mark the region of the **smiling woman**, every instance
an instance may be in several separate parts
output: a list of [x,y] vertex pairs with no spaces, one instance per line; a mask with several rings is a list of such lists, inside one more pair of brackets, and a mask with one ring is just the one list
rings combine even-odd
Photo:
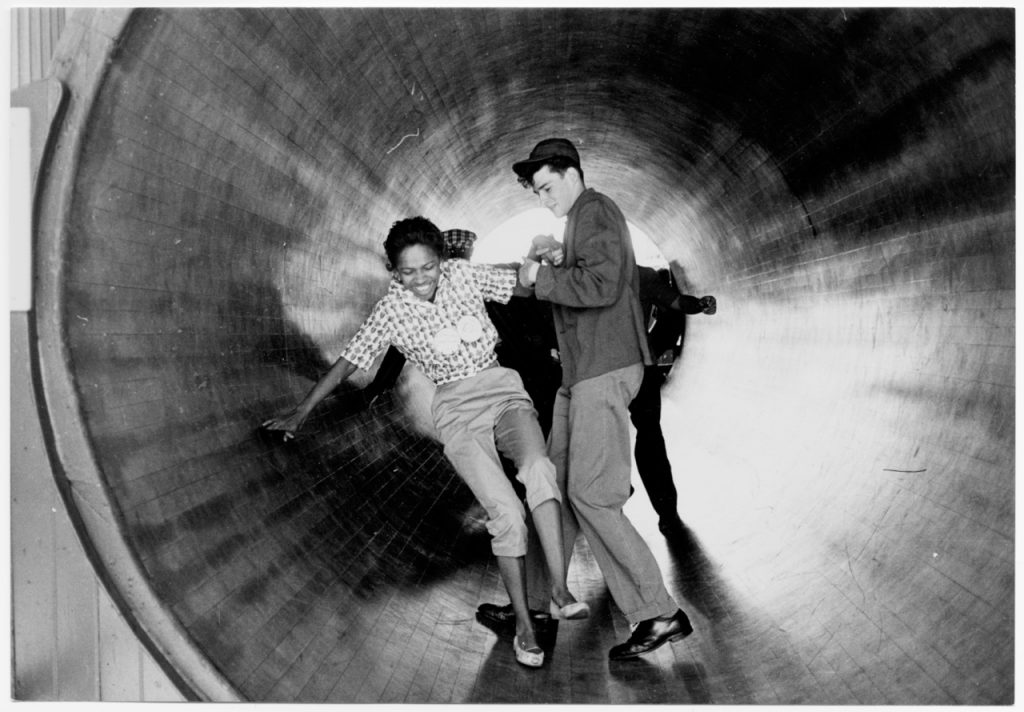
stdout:
[[417,298],[432,302],[435,296],[440,272],[441,258],[438,253],[423,247],[416,246],[404,250],[398,260],[395,271],[402,285],[407,289],[414,293]]
[[[562,498],[555,483],[555,465],[549,460],[535,409],[517,372],[498,366],[495,351],[498,335],[485,310],[484,301],[507,303],[518,287],[516,270],[470,264],[462,260],[444,260],[444,239],[440,230],[423,216],[395,221],[383,246],[397,278],[332,366],[294,410],[263,423],[267,431],[283,431],[285,440],[292,438],[314,409],[359,367],[369,370],[378,354],[393,343],[437,386],[431,405],[435,429],[447,457],[486,513],[487,528],[505,587],[512,601],[515,623],[513,650],[516,661],[530,667],[542,667],[544,659],[527,605],[524,557],[527,549],[527,514],[544,551],[553,607],[576,609],[584,618],[589,609],[568,593],[562,534]],[[524,489],[528,513],[499,462],[499,451],[513,463],[516,478]]]
[[[1012,9],[226,8],[76,11],[53,63],[67,96],[45,156],[34,212],[38,383],[61,487],[93,558],[139,633],[190,694],[198,698],[319,702],[1005,704],[1014,700],[1015,236],[1015,41]],[[311,390],[393,284],[380,243],[395,218],[417,214],[483,235],[537,203],[517,182],[511,165],[546,136],[568,136],[578,145],[588,185],[611,196],[698,294],[713,292],[723,305],[714,319],[694,319],[664,396],[664,428],[688,532],[664,541],[636,496],[627,505],[693,622],[694,635],[629,668],[609,664],[605,651],[624,634],[584,538],[578,541],[568,581],[594,608],[589,622],[561,625],[540,674],[518,669],[509,646],[473,620],[475,605],[504,598],[474,494],[448,463],[435,437],[415,429],[401,390],[367,409],[353,386],[339,387],[287,446],[253,427]],[[364,360],[352,383],[370,380],[374,364]]]

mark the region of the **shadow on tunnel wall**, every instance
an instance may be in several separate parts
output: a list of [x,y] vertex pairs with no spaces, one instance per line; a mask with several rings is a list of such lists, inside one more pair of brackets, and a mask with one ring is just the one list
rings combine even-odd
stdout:
[[[275,627],[273,615],[257,623],[253,611],[286,617],[288,621],[316,621],[343,637],[361,606],[382,592],[387,598],[406,588],[420,589],[464,566],[489,560],[489,536],[474,516],[474,498],[445,459],[439,442],[411,430],[393,391],[369,405],[359,388],[344,383],[312,415],[295,441],[288,442],[256,426],[261,419],[255,413],[248,436],[240,428],[238,440],[200,455],[208,472],[191,496],[181,500],[181,511],[166,512],[157,524],[139,514],[148,502],[131,481],[107,480],[121,505],[127,539],[132,542],[161,598],[186,622],[196,644],[234,676],[232,665],[253,664],[239,630],[252,624],[265,643],[256,649],[265,654],[279,646],[284,630]],[[277,324],[271,335],[229,345],[230,352],[249,354],[260,368],[272,369],[299,388],[288,405],[293,404],[330,365],[310,338],[287,322],[277,288],[267,283],[231,284],[228,302],[259,306],[254,320]],[[222,392],[224,372],[189,378],[189,388],[198,393],[210,392],[220,407],[232,407]],[[201,328],[212,333],[238,333],[238,313],[217,311]],[[138,449],[139,441],[97,438],[103,452],[126,454]],[[324,600],[333,600],[329,620],[322,620]],[[120,470],[110,465],[104,471],[114,477]],[[339,604],[339,596],[352,599],[349,606]]]

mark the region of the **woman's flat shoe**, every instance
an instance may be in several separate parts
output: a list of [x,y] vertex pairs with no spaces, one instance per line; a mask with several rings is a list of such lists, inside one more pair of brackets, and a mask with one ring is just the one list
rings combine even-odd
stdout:
[[553,601],[550,602],[550,613],[553,618],[565,620],[573,620],[584,619],[588,617],[590,613],[590,609],[588,604],[584,602],[575,602],[560,607]]
[[537,668],[542,667],[544,660],[544,652],[541,648],[537,647],[527,649],[520,646],[520,644],[518,636],[514,636],[513,644],[516,660],[521,664],[525,666]]

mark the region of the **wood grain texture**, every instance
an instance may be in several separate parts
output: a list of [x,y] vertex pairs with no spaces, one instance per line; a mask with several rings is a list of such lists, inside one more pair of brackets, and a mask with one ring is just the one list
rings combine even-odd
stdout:
[[[331,702],[705,702],[747,704],[1004,704],[1013,700],[1015,215],[1012,12],[1001,9],[405,9],[216,8],[76,14],[81,52],[54,62],[75,97],[55,158],[40,241],[47,259],[46,355],[66,389],[54,402],[96,466],[74,470],[82,501],[105,494],[113,537],[170,624],[165,632],[248,700]],[[302,395],[333,360],[387,286],[380,243],[393,220],[417,213],[483,234],[536,201],[516,184],[509,166],[547,135],[567,135],[580,145],[588,184],[610,195],[674,265],[688,292],[718,296],[718,314],[691,319],[683,356],[664,392],[664,419],[688,533],[663,541],[638,497],[628,505],[698,633],[630,667],[608,665],[607,648],[628,634],[584,545],[578,548],[573,585],[596,606],[589,623],[561,626],[551,665],[534,675],[517,668],[506,645],[473,621],[474,608],[501,595],[471,497],[418,417],[430,396],[409,382],[369,410],[357,390],[371,374],[340,390],[288,447],[261,436],[256,424]],[[142,694],[125,679],[110,694]]]

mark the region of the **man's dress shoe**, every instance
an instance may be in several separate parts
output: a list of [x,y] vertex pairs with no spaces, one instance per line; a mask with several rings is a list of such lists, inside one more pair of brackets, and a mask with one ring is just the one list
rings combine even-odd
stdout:
[[[476,617],[479,622],[500,636],[512,638],[515,634],[516,620],[511,603],[503,606],[490,603],[482,603],[477,610]],[[550,632],[553,622],[549,614],[544,612],[531,609],[530,616],[533,623],[535,632],[539,635],[544,635]]]
[[658,648],[667,642],[673,642],[683,639],[693,631],[692,625],[685,613],[680,609],[673,615],[654,618],[645,620],[636,625],[629,639],[624,643],[614,646],[609,653],[609,660],[627,660],[650,652]]

